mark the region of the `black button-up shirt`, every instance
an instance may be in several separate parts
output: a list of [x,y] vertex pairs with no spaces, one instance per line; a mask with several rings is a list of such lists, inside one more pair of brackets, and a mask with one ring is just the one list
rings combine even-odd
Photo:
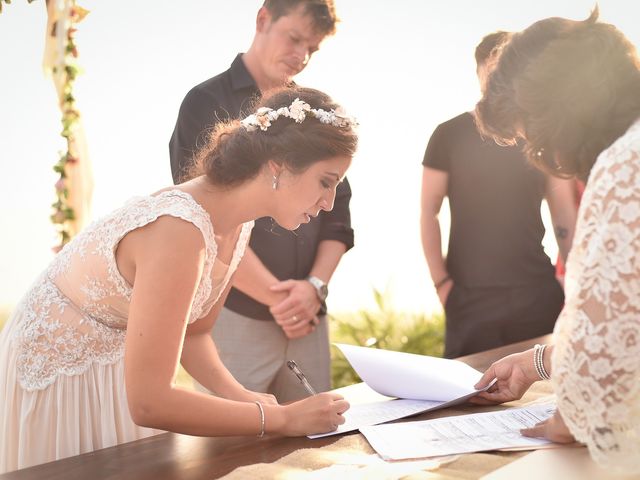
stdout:
[[[192,161],[194,152],[205,145],[207,135],[217,122],[246,116],[253,112],[253,105],[260,95],[259,89],[244,64],[239,53],[228,70],[196,86],[189,91],[182,103],[174,131],[169,144],[172,174],[175,184],[179,182]],[[280,227],[270,217],[257,219],[249,245],[264,264],[279,280],[302,279],[309,274],[315,260],[319,242],[323,240],[336,240],[345,244],[348,251],[353,245],[354,234],[351,226],[349,204],[351,197],[350,187],[346,179],[338,186],[333,210],[329,212],[321,211],[319,216],[302,225],[295,231],[289,231]],[[273,320],[267,306],[258,302],[233,287],[224,306],[246,317],[263,320]],[[322,313],[327,312],[324,304]]]

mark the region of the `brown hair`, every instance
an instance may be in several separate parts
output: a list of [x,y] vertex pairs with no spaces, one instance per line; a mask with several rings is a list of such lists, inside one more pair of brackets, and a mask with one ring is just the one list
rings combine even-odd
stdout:
[[556,17],[542,20],[515,34],[503,49],[496,66],[489,77],[483,97],[476,107],[477,120],[481,131],[503,144],[515,144],[517,137],[524,137],[526,143],[524,149],[530,160],[540,168],[550,173],[561,176],[577,175],[586,179],[598,155],[624,133],[640,115],[640,63],[635,48],[623,34],[611,24],[598,22],[597,7],[585,21],[574,21]]
[[[275,120],[267,130],[248,131],[241,125],[239,120],[218,124],[212,132],[208,144],[196,154],[195,163],[188,177],[204,175],[216,186],[235,186],[257,176],[263,166],[270,160],[281,164],[294,173],[301,173],[316,162],[337,156],[353,156],[357,147],[357,135],[352,126],[338,127],[321,122],[310,114],[300,123],[285,117]],[[275,110],[281,107],[288,107],[297,98],[307,103],[313,108],[328,111],[338,109],[339,105],[323,92],[313,89],[294,86],[276,90],[262,98],[255,107],[269,107]]]
[[502,31],[497,31],[484,36],[475,49],[475,59],[478,67],[486,62],[489,58],[493,56],[499,48],[502,45],[507,41],[510,35],[510,32]]
[[279,18],[288,14],[301,5],[304,6],[304,12],[312,17],[315,28],[318,33],[324,35],[333,35],[336,30],[336,25],[339,20],[336,13],[334,0],[265,0],[263,6],[267,8],[271,14],[272,20],[275,21]]

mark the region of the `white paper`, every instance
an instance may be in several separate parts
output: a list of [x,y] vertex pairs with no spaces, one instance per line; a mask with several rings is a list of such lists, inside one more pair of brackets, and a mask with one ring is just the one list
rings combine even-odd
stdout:
[[349,410],[343,414],[346,420],[344,424],[340,425],[337,430],[321,434],[309,435],[308,438],[317,438],[340,434],[356,430],[362,427],[388,422],[406,417],[463,403],[470,397],[476,394],[474,393],[453,400],[448,402],[424,400],[396,399],[387,398],[382,400],[359,404],[351,406]]
[[[479,391],[472,388],[483,374],[461,362],[433,357],[341,344],[335,344],[344,354],[347,359],[366,384],[365,397],[370,397],[369,391],[376,400],[353,405],[344,415],[346,422],[335,431],[321,434],[309,435],[309,438],[317,438],[354,431],[361,427],[379,424],[421,413],[462,403]],[[344,393],[349,401],[348,391],[351,387],[345,387]],[[363,394],[361,387],[359,398]]]
[[310,435],[309,438],[317,438],[344,433],[356,430],[360,427],[374,425],[421,413],[440,406],[445,402],[440,402],[417,400],[397,399],[395,400],[385,400],[352,406],[348,411],[344,413],[345,423],[339,426],[336,431],[320,434]]
[[380,456],[386,460],[398,460],[466,453],[516,447],[536,447],[550,443],[548,440],[524,437],[520,433],[520,429],[531,427],[553,415],[556,406],[552,404],[515,408],[492,412],[449,417],[429,420],[363,427],[359,429]]
[[407,399],[438,401],[445,402],[478,392],[473,387],[482,376],[480,372],[460,361],[407,353],[335,343],[335,345],[340,349],[356,372],[368,386],[382,395]]

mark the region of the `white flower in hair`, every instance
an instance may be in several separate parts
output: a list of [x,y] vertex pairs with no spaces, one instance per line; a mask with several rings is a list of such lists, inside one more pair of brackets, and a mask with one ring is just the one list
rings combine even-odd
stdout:
[[332,123],[336,126],[343,127],[347,126],[351,123],[357,123],[353,117],[347,114],[345,110],[341,107],[339,107],[334,111],[332,112],[334,119]]
[[271,123],[268,117],[269,116],[264,115],[262,116],[258,116],[257,118],[257,122],[259,127],[262,131],[266,131],[271,125]]
[[306,112],[310,112],[311,108],[309,104],[303,101],[298,98],[296,98],[292,103],[288,110],[289,110],[289,117],[297,123],[302,123],[306,117]]
[[332,120],[332,112],[324,111],[326,110],[316,109],[312,109],[311,111],[313,114],[321,123],[326,124],[331,124]]
[[258,123],[257,117],[255,114],[251,114],[245,118],[240,122],[244,127],[249,132],[253,131],[257,129],[259,124]]
[[269,110],[264,114],[269,118],[270,121],[274,121],[278,119],[279,115],[280,114],[276,111],[271,109],[267,109]]

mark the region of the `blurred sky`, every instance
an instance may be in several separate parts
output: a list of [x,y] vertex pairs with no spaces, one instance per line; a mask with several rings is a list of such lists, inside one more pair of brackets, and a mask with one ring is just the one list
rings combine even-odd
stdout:
[[[493,30],[519,30],[546,16],[564,16],[580,20],[588,16],[593,0],[446,0],[335,0],[341,21],[336,36],[327,40],[297,80],[299,84],[323,89],[360,119],[361,148],[348,175],[353,190],[352,216],[357,246],[346,254],[331,282],[329,306],[332,311],[352,311],[373,305],[372,289],[389,290],[396,308],[409,311],[432,311],[440,308],[430,282],[420,243],[419,208],[422,157],[431,132],[440,123],[474,106],[479,94],[473,52],[480,38]],[[150,193],[171,183],[168,143],[182,98],[192,86],[226,69],[238,52],[245,51],[251,43],[259,0],[218,1],[176,0],[78,1],[92,13],[79,25],[76,37],[83,74],[77,79],[75,91],[87,136],[95,180],[93,219],[110,211],[134,195]],[[15,0],[0,13],[0,160],[3,182],[0,195],[0,305],[13,305],[51,258],[56,238],[49,217],[56,177],[51,168],[64,146],[53,84],[42,74],[41,64],[46,21],[45,0]],[[636,0],[601,0],[601,19],[616,24],[636,45],[640,44],[640,3]],[[548,236],[544,242],[554,259],[557,250]]]

